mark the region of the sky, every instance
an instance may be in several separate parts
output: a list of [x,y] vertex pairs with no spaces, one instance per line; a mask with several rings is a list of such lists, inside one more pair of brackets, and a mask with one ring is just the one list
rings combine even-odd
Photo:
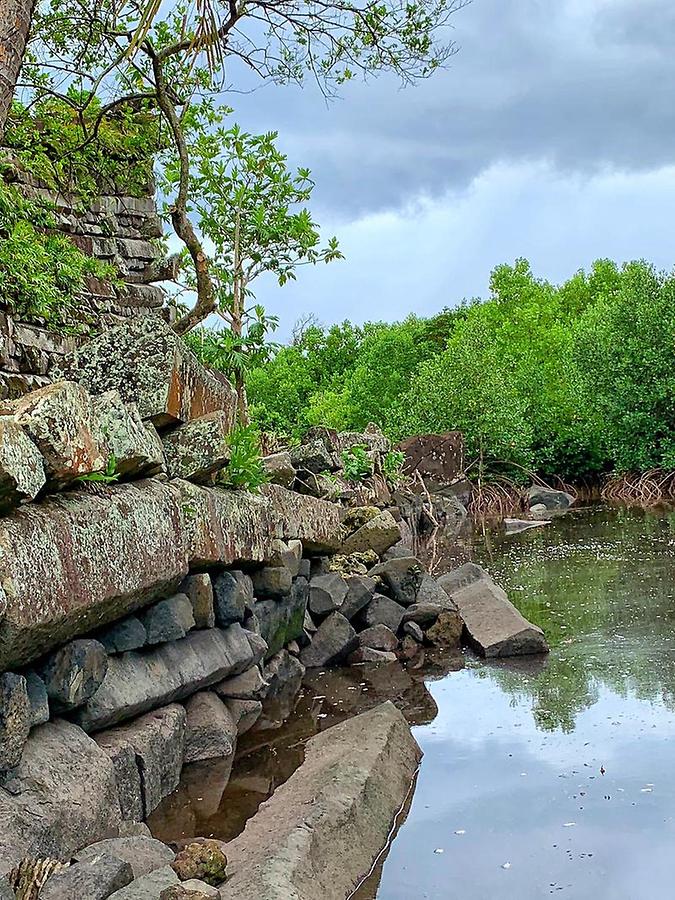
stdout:
[[251,93],[226,96],[242,126],[255,131],[279,130],[279,142],[293,165],[307,165],[317,183],[310,208],[325,237],[337,235],[346,260],[301,270],[297,282],[279,289],[272,281],[260,283],[257,296],[280,321],[279,338],[286,339],[299,316],[313,312],[326,326],[347,319],[357,322],[400,319],[411,313],[430,315],[467,297],[488,296],[490,271],[498,264],[526,257],[538,275],[559,282],[600,256],[622,261],[643,257],[668,270],[674,265],[675,175],[675,55],[672,51],[675,5],[671,0],[475,0],[451,18],[458,51],[447,68],[417,86],[404,88],[391,76],[345,85],[339,98],[327,105],[317,89],[267,85]]

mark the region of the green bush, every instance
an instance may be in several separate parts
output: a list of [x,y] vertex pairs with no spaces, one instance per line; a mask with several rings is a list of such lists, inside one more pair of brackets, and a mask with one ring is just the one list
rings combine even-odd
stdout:
[[221,476],[221,483],[229,486],[254,492],[258,491],[261,486],[269,481],[262,459],[259,432],[252,426],[239,426],[227,437],[230,450],[230,461]]

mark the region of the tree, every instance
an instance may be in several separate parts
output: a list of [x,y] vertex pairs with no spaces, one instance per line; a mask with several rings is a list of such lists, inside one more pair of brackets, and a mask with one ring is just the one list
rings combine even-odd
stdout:
[[[288,170],[286,157],[276,148],[277,133],[252,136],[235,125],[228,129],[222,127],[209,131],[199,131],[193,143],[188,145],[192,169],[189,185],[190,209],[195,212],[200,242],[213,247],[209,261],[209,277],[213,287],[213,309],[227,324],[230,334],[221,348],[234,379],[239,401],[240,420],[245,424],[248,420],[245,386],[246,360],[251,351],[258,352],[266,332],[276,325],[254,301],[252,283],[263,274],[274,275],[280,287],[295,279],[299,267],[343,258],[335,237],[321,249],[319,233],[309,211],[301,205],[309,200],[314,186],[308,169],[301,168],[294,174]],[[196,324],[200,302],[178,322],[177,330],[183,334]],[[167,184],[180,179],[180,170],[170,167],[166,173]],[[193,282],[199,291],[197,277]]]
[[6,120],[11,106],[25,51],[35,4],[35,0],[4,0],[0,5],[0,143],[2,142]]

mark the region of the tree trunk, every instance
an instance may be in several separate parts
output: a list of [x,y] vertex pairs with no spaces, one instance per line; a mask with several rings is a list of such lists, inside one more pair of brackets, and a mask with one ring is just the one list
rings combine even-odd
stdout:
[[6,122],[11,106],[28,38],[35,0],[0,0],[0,144],[2,141]]

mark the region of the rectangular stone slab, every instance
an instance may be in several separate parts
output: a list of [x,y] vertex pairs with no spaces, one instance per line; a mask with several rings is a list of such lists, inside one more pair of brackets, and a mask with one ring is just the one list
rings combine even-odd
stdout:
[[421,757],[421,752],[401,712],[392,703],[388,702],[331,728],[307,742],[305,762],[271,797],[248,822],[243,833],[227,845],[229,879],[220,889],[221,900],[341,900],[351,894],[386,843],[395,817],[407,798]]
[[470,644],[482,655],[489,658],[547,653],[549,649],[543,631],[537,626],[526,620],[513,604],[509,601],[505,591],[492,580],[489,574],[474,564],[468,563],[446,576],[442,576],[439,581],[455,603],[464,622],[465,632]]
[[158,427],[189,421],[217,410],[224,410],[233,422],[236,408],[236,393],[226,378],[202,365],[180,337],[158,317],[147,316],[105,331],[77,350],[64,366],[67,377],[80,383],[93,394],[100,394],[110,390],[118,390],[125,401],[136,403],[142,418],[149,419]]
[[0,613],[6,595],[6,613],[0,617],[0,671],[28,663],[71,638],[94,630],[149,604],[155,597],[171,595],[191,567],[228,566],[240,561],[263,562],[274,554],[276,538],[300,538],[307,547],[328,549],[335,546],[340,527],[340,510],[335,505],[270,485],[259,494],[148,479],[128,484],[96,487],[96,494],[85,490],[64,494],[21,508],[0,519]]
[[99,690],[85,705],[76,711],[74,719],[86,732],[95,732],[172,702],[187,697],[228,677],[242,672],[253,664],[253,654],[245,632],[237,622],[224,631],[216,628],[191,633],[181,640],[161,645],[153,650],[140,653],[132,651],[109,659],[107,674]]

